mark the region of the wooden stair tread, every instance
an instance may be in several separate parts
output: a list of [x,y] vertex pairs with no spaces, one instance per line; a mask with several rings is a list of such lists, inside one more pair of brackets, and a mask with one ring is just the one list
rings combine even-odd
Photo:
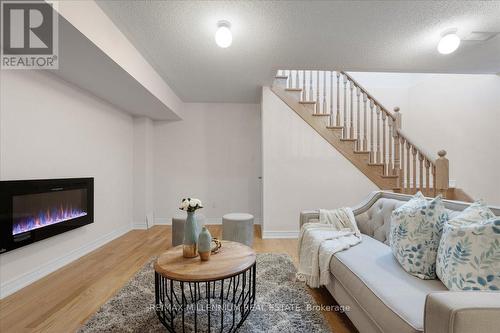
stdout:
[[282,76],[275,76],[275,79],[288,79],[288,76],[284,76],[280,75]]
[[[271,86],[271,90],[321,136],[380,188],[402,193],[414,192],[414,189],[403,188],[400,181],[403,175],[397,175],[397,170],[392,169],[392,163],[371,163],[374,159],[369,157],[373,153],[377,158],[374,160],[380,160],[380,151],[365,150],[367,144],[360,145],[360,122],[358,118],[357,138],[352,138],[354,131],[352,118],[350,132],[344,132],[350,128],[346,126],[334,126],[340,124],[338,114],[336,120],[331,119],[325,123],[324,118],[317,117],[333,117],[333,108],[331,113],[315,113],[315,111],[325,111],[318,107],[322,103],[321,99],[317,101],[312,100],[298,101],[302,96],[301,92],[305,92],[305,88],[293,87],[292,83],[284,84],[283,79],[294,79],[289,70],[287,75],[280,73],[276,77],[280,79],[277,84]],[[401,144],[405,147],[405,139],[407,149],[413,146],[413,163],[416,167],[412,168],[414,182],[417,174],[415,158],[418,152],[420,163],[420,182],[423,182],[422,171],[423,160],[432,161],[433,170],[434,184],[439,188],[432,190],[425,189],[425,192],[431,193],[442,192],[445,198],[469,201],[473,199],[460,189],[448,188],[448,180],[449,168],[445,150],[438,151],[439,158],[435,161],[410,142],[403,134],[399,133],[402,139]],[[370,95],[353,79],[347,73],[341,72],[346,83],[346,77],[351,83],[351,99],[353,86],[357,87],[359,107],[359,89],[377,105],[377,114],[380,110],[384,111],[383,118],[390,117],[398,123],[399,117],[388,111]],[[385,136],[386,132],[384,126],[383,149],[383,161],[386,162],[386,143]],[[379,122],[377,122],[377,145],[380,144]],[[399,136],[394,143],[394,153],[397,154]],[[426,173],[426,186],[429,186],[429,170],[427,166]],[[389,140],[389,157],[392,158],[391,153],[393,141]],[[365,129],[366,133],[366,104],[365,106]],[[341,130],[339,133],[329,130]],[[355,144],[347,144],[342,142],[352,142]],[[406,164],[410,165],[410,156]],[[303,105],[313,105],[307,108]],[[346,102],[344,106],[347,113]],[[371,127],[373,131],[373,118]],[[394,156],[395,162],[398,156]],[[396,114],[399,109],[395,109]],[[360,111],[358,107],[358,116]],[[353,115],[353,109],[350,114]]]
[[[286,87],[272,86],[271,90],[284,102],[322,137],[328,142],[381,189],[391,189],[398,186],[397,179],[389,178],[382,178],[381,175],[383,172],[383,166],[381,163],[382,168],[374,168],[368,166],[368,152],[361,151],[357,155],[353,152],[360,147],[355,144],[359,143],[359,139],[349,138],[341,139],[339,133],[333,130],[346,130],[345,126],[327,126],[324,116],[332,116],[332,114],[314,114],[312,111],[316,105],[317,101],[299,101],[290,93],[286,91]],[[308,104],[313,107],[307,107]]]

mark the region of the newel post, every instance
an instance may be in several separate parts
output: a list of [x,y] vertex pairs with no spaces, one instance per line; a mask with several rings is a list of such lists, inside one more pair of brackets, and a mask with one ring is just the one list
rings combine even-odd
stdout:
[[393,110],[394,110],[395,121],[394,122],[394,127],[396,130],[400,130],[401,128],[402,120],[402,116],[400,112],[400,108],[396,106]]
[[447,191],[449,186],[449,161],[446,157],[446,151],[441,149],[438,153],[439,157],[435,162],[435,167],[436,169],[435,174],[436,180],[435,178],[435,183],[437,194],[442,194],[443,198],[446,198]]

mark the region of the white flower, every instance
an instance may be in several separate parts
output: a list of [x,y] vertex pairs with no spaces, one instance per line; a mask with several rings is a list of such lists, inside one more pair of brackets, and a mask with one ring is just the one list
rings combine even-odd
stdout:
[[183,199],[179,208],[179,209],[190,212],[193,212],[200,208],[203,208],[201,201],[201,200],[194,198],[186,198],[184,199]]
[[189,201],[187,199],[183,199],[183,200],[181,204],[180,209],[185,210],[187,209],[189,205]]

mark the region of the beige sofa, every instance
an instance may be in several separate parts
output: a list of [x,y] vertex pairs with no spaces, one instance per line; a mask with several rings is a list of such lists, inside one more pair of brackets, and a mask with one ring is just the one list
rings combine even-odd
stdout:
[[[361,333],[375,332],[396,333],[416,332],[437,333],[473,333],[500,332],[500,293],[490,292],[451,292],[438,280],[422,280],[405,272],[394,258],[388,243],[391,211],[410,199],[409,195],[379,191],[371,193],[360,205],[352,208],[363,239],[361,243],[345,251],[337,253],[332,259],[330,265],[333,282],[326,287],[339,304],[349,306],[350,310],[346,314]],[[446,200],[445,205],[452,217],[467,206],[467,203]],[[318,211],[302,211],[299,223],[318,222],[319,215]],[[500,208],[490,207],[496,215],[500,217]]]

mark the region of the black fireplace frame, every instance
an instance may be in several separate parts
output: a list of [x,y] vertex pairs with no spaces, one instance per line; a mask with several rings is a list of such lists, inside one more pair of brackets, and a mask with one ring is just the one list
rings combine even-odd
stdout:
[[[94,223],[94,178],[67,178],[65,179],[48,179],[0,181],[0,253],[4,253],[33,243],[89,224]],[[61,223],[49,225],[14,236],[12,233],[13,219],[12,213],[14,196],[76,189],[83,189],[84,187],[87,191],[87,215],[83,216]]]

